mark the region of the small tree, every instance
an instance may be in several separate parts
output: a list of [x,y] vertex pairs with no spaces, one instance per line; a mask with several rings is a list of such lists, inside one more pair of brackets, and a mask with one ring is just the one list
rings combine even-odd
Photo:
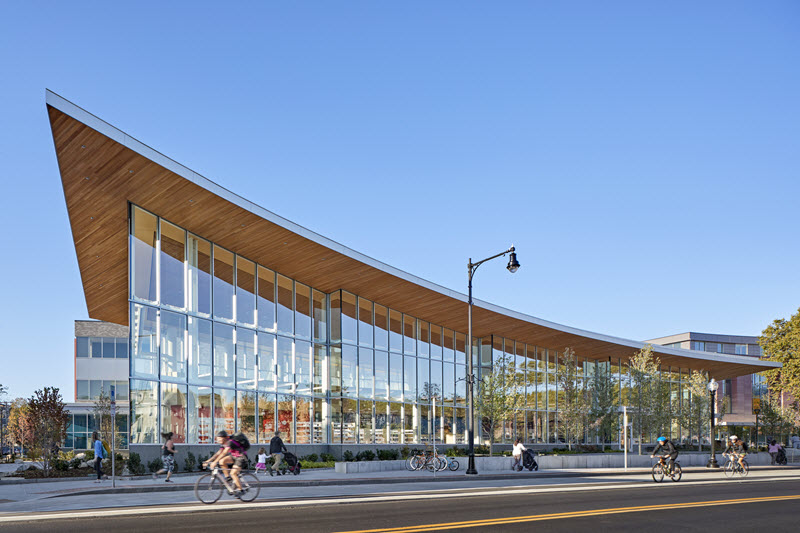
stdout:
[[17,398],[12,402],[9,415],[8,430],[9,436],[13,444],[19,446],[24,451],[26,443],[32,442],[34,435],[30,417],[30,410],[27,399]]
[[481,417],[483,427],[489,434],[490,445],[489,450],[492,455],[495,432],[500,425],[524,405],[524,397],[517,382],[518,374],[512,365],[510,357],[506,356],[497,361],[492,371],[484,374],[479,382],[475,398],[476,409]]
[[45,476],[49,475],[51,458],[54,452],[65,437],[70,415],[66,409],[58,388],[47,387],[43,389],[35,391],[33,396],[28,400],[31,423],[33,430],[33,453],[42,460]]
[[613,376],[609,365],[605,363],[598,363],[596,371],[591,381],[590,386],[592,398],[592,405],[589,411],[590,421],[590,426],[596,430],[603,443],[612,441],[619,431],[619,422],[617,388],[617,383]]
[[693,432],[697,435],[698,443],[698,450],[702,451],[702,438],[704,434],[704,430],[707,426],[710,420],[710,401],[708,387],[708,379],[705,374],[697,371],[692,371],[688,380],[684,381],[684,390],[689,392],[688,397],[684,397],[679,406],[675,406],[675,411],[679,414],[679,418],[681,426],[689,430],[690,436]]
[[[792,316],[789,320],[781,319],[776,320],[764,330],[759,338],[759,343],[767,360],[781,362],[783,367],[764,372],[771,394],[780,393],[785,393],[795,400],[800,400],[800,308],[797,313]],[[800,422],[800,412],[797,401],[785,406],[790,413],[789,417],[795,425]]]
[[101,436],[101,439],[111,439],[112,433],[115,429],[114,421],[111,415],[111,403],[110,395],[101,389],[100,394],[94,403],[93,414],[98,424]]
[[668,426],[670,420],[669,389],[668,383],[662,379],[659,371],[660,365],[660,359],[654,357],[651,344],[646,344],[643,348],[630,358],[628,363],[631,379],[631,406],[634,410],[633,423],[634,430],[639,436],[639,454],[642,455],[642,441],[644,437],[654,432],[661,431]]
[[577,441],[579,435],[583,434],[586,426],[586,417],[591,404],[588,392],[582,381],[578,381],[577,360],[572,348],[567,347],[562,355],[560,363],[557,367],[556,379],[558,384],[559,398],[558,408],[560,421],[565,433],[565,438],[571,451],[573,441]]

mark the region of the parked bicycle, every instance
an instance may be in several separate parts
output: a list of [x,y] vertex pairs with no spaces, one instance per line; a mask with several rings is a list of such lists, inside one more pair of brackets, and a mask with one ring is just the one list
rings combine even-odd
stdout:
[[741,465],[737,456],[734,455],[727,457],[728,461],[723,468],[724,473],[727,478],[731,478],[737,475],[742,478],[747,476],[749,472],[749,465],[745,459],[741,459]]
[[666,456],[659,456],[659,462],[654,465],[652,469],[652,477],[655,482],[662,482],[665,476],[670,478],[675,482],[681,481],[682,471],[680,464],[675,460],[673,470],[670,472],[669,465],[666,461],[669,455]]
[[452,471],[457,471],[459,468],[459,462],[453,457],[449,457],[445,456],[446,464],[448,468]]
[[[409,457],[406,464],[407,468],[412,471],[425,469],[431,471],[441,471],[448,467],[448,463],[445,456],[439,455],[434,456],[432,452],[426,451],[426,452]],[[458,468],[457,463],[455,468]]]
[[258,479],[252,473],[246,472],[240,472],[239,477],[242,487],[242,491],[237,494],[235,485],[233,481],[226,478],[221,472],[219,467],[214,467],[210,473],[203,475],[196,481],[194,491],[198,500],[206,504],[213,504],[220,498],[225,490],[231,495],[243,501],[248,502],[255,500],[259,493],[260,489]]

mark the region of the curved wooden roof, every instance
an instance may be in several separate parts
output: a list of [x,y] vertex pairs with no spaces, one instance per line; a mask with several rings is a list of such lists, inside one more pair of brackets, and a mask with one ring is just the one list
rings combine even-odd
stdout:
[[[274,270],[328,293],[342,289],[430,322],[461,332],[467,332],[467,296],[434,284],[366,256],[282,218],[234,194],[159,153],[48,90],[46,101],[89,317],[126,326],[128,321],[127,217],[129,201],[215,243]],[[472,328],[476,337],[496,335],[559,351],[569,346],[580,356],[603,360],[613,356],[626,359],[643,346],[641,342],[617,338],[557,324],[475,300]],[[656,346],[655,350],[664,365],[710,371],[717,378],[735,377],[780,365],[747,357],[699,352]]]

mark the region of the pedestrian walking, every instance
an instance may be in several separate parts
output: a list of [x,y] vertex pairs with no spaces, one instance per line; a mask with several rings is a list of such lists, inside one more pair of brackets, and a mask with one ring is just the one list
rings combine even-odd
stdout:
[[528,449],[521,443],[521,439],[517,438],[514,443],[513,449],[512,453],[514,461],[512,466],[512,470],[520,471],[523,469],[522,464],[522,458],[523,452]]
[[781,445],[776,442],[776,440],[772,440],[769,445],[768,450],[771,457],[771,465],[775,465],[777,456],[781,449]]
[[99,439],[98,432],[92,432],[92,444],[94,452],[94,466],[97,476],[95,483],[100,483],[104,476],[102,469],[102,462],[105,457],[105,450],[101,440]]
[[161,433],[162,437],[165,441],[162,447],[162,458],[163,468],[153,474],[153,480],[157,479],[159,474],[166,472],[166,477],[165,482],[170,483],[172,482],[170,478],[174,470],[174,461],[175,449],[173,440],[173,432],[169,432],[165,433]]
[[282,432],[278,431],[275,431],[274,436],[270,442],[270,447],[269,451],[273,458],[274,462],[272,469],[277,475],[281,475],[279,468],[284,456],[284,454],[287,450],[280,436]]
[[266,465],[267,457],[268,457],[266,451],[264,447],[262,447],[258,450],[257,459],[257,463],[255,467],[255,473],[258,473],[261,469],[265,474],[267,469]]

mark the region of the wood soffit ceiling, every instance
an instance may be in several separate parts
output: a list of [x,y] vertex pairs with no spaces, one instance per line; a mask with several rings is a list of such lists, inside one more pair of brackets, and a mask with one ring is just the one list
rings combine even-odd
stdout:
[[[91,318],[123,325],[128,324],[128,271],[127,267],[128,203],[133,203],[219,245],[267,267],[327,293],[342,289],[424,320],[461,332],[467,332],[467,302],[440,293],[369,265],[291,231],[236,204],[165,168],[54,107],[47,106],[88,312]],[[493,334],[559,351],[570,345],[578,355],[600,360],[619,357],[626,359],[636,351],[635,347],[563,331],[476,306],[473,311],[473,330],[476,338]],[[663,353],[654,347],[663,364],[708,371],[719,379],[748,374],[768,368],[768,366],[715,361]]]

